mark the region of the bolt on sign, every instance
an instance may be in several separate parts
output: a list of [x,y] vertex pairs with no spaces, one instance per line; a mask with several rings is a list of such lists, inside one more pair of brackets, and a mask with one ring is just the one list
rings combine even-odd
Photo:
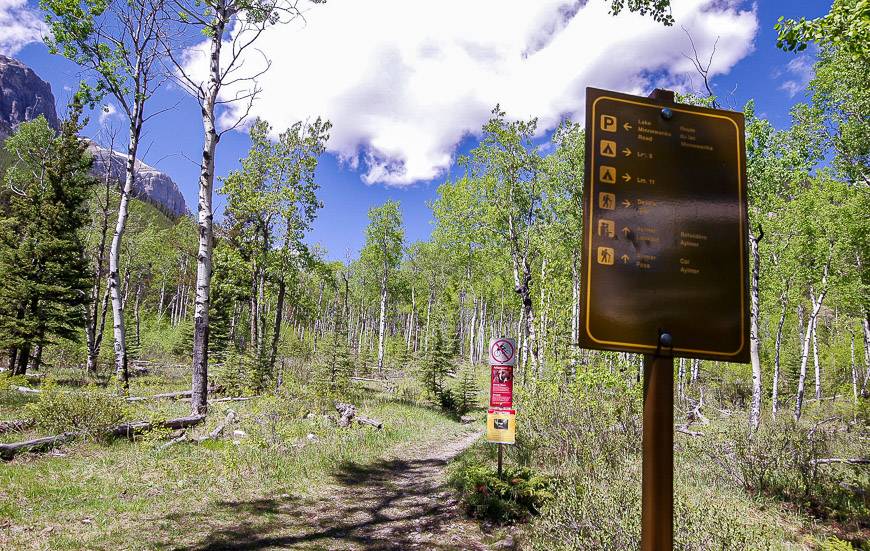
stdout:
[[749,358],[749,306],[748,302],[747,213],[744,124],[742,113],[690,106],[587,87],[583,254],[580,345],[587,348],[647,353],[656,352],[660,331],[672,334],[674,355],[746,363]]
[[516,365],[516,340],[508,338],[491,338],[489,345],[489,365],[512,366]]
[[487,441],[491,443],[506,444],[515,444],[515,419],[516,411],[512,409],[489,409],[487,416]]

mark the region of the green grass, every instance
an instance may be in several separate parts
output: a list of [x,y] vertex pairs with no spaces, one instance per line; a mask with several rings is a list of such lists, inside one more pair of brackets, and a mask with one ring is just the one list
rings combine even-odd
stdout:
[[[361,414],[384,421],[383,431],[357,425],[341,430],[324,419],[316,401],[309,396],[281,394],[252,401],[214,404],[206,423],[195,430],[195,435],[209,432],[233,407],[241,419],[232,429],[245,431],[246,436],[199,444],[182,443],[159,452],[156,448],[166,440],[167,431],[158,431],[132,442],[116,441],[106,445],[82,439],[50,454],[26,454],[0,467],[0,549],[144,549],[194,546],[218,526],[241,522],[265,522],[275,513],[249,506],[264,500],[297,500],[316,493],[318,487],[331,482],[342,465],[371,462],[403,443],[432,441],[456,435],[464,428],[447,416],[428,408],[393,400],[389,395],[356,391],[353,399]],[[187,414],[187,402],[151,402],[134,405],[133,418],[160,418]],[[162,391],[168,385],[133,379],[136,391]],[[2,394],[4,415],[23,411],[23,405]],[[315,419],[302,418],[307,411],[315,412]],[[308,442],[307,434],[316,434],[316,442]],[[33,432],[5,440],[37,435]]]

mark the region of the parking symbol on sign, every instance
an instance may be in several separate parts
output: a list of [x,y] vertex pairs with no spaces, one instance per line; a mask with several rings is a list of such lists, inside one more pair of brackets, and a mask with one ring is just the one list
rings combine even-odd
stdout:
[[617,129],[617,118],[611,115],[601,115],[600,124],[603,131],[611,132],[615,132]]

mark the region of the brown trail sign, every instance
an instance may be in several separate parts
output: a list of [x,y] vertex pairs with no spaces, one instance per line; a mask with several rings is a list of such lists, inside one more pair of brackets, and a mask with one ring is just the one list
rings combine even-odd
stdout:
[[661,551],[673,548],[673,355],[746,363],[749,358],[746,173],[743,114],[674,104],[672,92],[657,90],[649,99],[587,87],[583,249],[580,346],[590,348],[644,353],[643,455],[641,544],[643,551]]
[[673,355],[747,363],[749,319],[746,252],[747,232],[744,120],[741,113],[674,104],[665,101],[587,88],[585,196],[581,314],[583,327],[579,344],[586,348],[651,353],[657,351],[659,333],[664,330],[673,336]]

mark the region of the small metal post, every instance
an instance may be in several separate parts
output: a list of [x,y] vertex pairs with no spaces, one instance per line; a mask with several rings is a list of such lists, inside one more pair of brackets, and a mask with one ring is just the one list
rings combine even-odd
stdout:
[[497,445],[498,449],[498,453],[497,472],[498,476],[501,477],[503,469],[503,444],[499,443]]
[[670,354],[671,334],[661,333],[659,341],[661,346],[654,355],[644,354],[644,373],[642,493],[642,526],[641,545],[642,551],[669,551],[673,549],[673,376],[673,358]]

